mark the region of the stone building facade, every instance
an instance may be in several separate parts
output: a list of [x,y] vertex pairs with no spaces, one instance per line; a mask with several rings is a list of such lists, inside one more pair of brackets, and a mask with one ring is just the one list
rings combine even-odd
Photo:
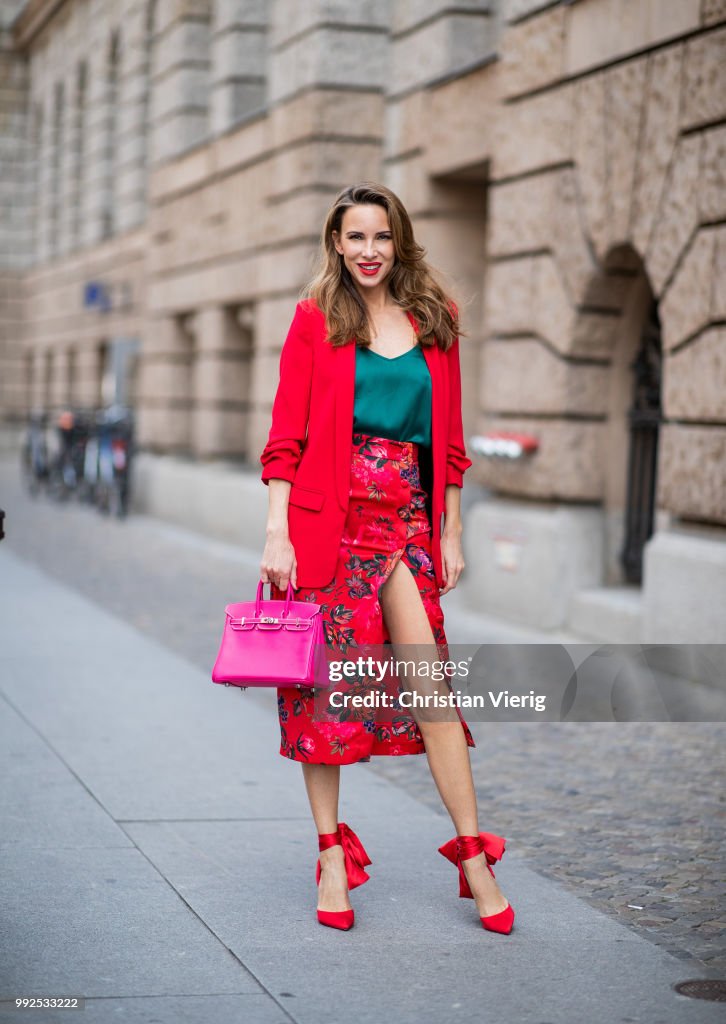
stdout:
[[[464,423],[475,461],[467,520],[467,571],[461,583],[475,608],[542,628],[568,628],[597,639],[720,642],[726,632],[726,8],[725,0],[468,0],[453,6],[440,0],[305,0],[32,0],[4,6],[0,59],[2,79],[3,220],[0,257],[0,417],[17,424],[30,408],[128,398],[136,409],[139,442],[148,456],[243,460],[254,466],[267,434],[282,341],[317,247],[322,219],[335,191],[354,180],[380,179],[399,193],[413,216],[418,237],[463,310]],[[524,444],[517,458],[496,454],[499,436]]]

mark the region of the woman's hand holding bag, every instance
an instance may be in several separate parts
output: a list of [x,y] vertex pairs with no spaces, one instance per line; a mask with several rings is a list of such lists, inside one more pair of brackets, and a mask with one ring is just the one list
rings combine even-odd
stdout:
[[294,588],[288,584],[285,600],[263,600],[264,582],[259,581],[255,601],[231,603],[226,606],[222,640],[212,672],[212,682],[245,687],[251,686],[274,687],[323,687],[328,685],[327,660],[323,625],[320,606],[309,602],[291,600]]

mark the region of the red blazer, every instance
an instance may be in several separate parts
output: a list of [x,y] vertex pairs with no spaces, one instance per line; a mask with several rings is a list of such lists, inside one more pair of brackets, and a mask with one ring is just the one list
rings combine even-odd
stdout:
[[[355,368],[355,341],[334,348],[328,342],[324,315],[312,299],[299,302],[281,353],[279,382],[273,406],[270,436],[260,457],[263,481],[278,477],[291,482],[288,515],[290,539],[296,554],[298,587],[320,587],[329,584],[334,576],[348,506],[353,423]],[[446,353],[436,346],[422,348],[432,379],[432,477],[431,492],[432,550],[437,586],[443,587],[440,541],[447,483],[463,486],[463,474],[472,464],[466,455],[462,428],[459,338]]]

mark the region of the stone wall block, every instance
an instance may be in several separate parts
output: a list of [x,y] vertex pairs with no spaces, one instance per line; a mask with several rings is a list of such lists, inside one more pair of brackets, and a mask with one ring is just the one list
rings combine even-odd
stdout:
[[720,226],[714,230],[716,235],[714,262],[713,285],[711,297],[711,320],[722,321],[726,320],[726,226]]
[[[726,424],[726,328],[719,326],[706,331],[679,351],[668,356],[664,365],[663,405],[666,417],[681,420],[706,420]],[[721,470],[722,476],[726,476],[726,463]]]
[[710,25],[726,20],[726,0],[702,0],[701,17],[703,25]]
[[157,31],[183,19],[204,20],[210,18],[211,0],[157,0],[157,8],[156,21]]
[[532,97],[509,106],[505,115],[492,118],[493,136],[490,148],[492,159],[492,177],[496,179],[520,174],[570,159],[572,150],[572,131],[574,119],[576,85],[570,84]]
[[266,45],[265,29],[245,30],[238,28],[213,36],[214,56],[212,70],[216,81],[232,75],[247,76],[264,76]]
[[535,498],[543,500],[569,500],[600,501],[603,495],[606,460],[603,456],[606,439],[606,423],[511,417],[483,416],[477,424],[477,433],[484,433],[494,430],[505,430],[532,434],[539,438],[539,450],[533,456],[518,460],[507,460],[496,458],[477,458],[471,472],[475,480],[504,494]]
[[173,316],[151,317],[145,325],[143,344],[143,356],[175,356],[187,354],[191,351],[191,341],[189,337],[182,329],[178,318]]
[[726,26],[716,31],[689,40],[685,45],[684,87],[681,129],[688,129],[697,125],[724,119],[726,115]]
[[700,159],[700,135],[682,137],[677,146],[673,166],[666,182],[663,197],[657,216],[656,225],[652,240],[646,254],[646,262],[655,294],[660,295],[683,249],[698,223],[698,195],[701,187],[698,179]]
[[510,27],[501,40],[501,58],[505,71],[506,95],[512,96],[521,94],[557,80],[564,74],[566,35],[566,9],[560,5],[538,16]]
[[531,319],[538,335],[547,340],[554,348],[563,353],[569,351],[575,323],[575,310],[566,291],[559,267],[552,256],[538,257],[535,264],[533,314]]
[[533,177],[495,185],[490,189],[489,204],[489,256],[499,256],[531,251],[548,247],[551,240],[550,233],[551,211],[554,205],[555,177],[551,174],[544,174]]
[[151,116],[154,121],[182,108],[196,109],[206,111],[209,94],[209,78],[207,69],[198,67],[184,66],[177,69],[155,85],[152,95]]
[[443,16],[430,21],[424,21],[419,28],[401,37],[393,37],[391,42],[390,73],[388,80],[388,91],[394,94],[420,86],[429,80],[461,66],[473,63],[492,50],[492,30],[489,12],[480,8],[469,14],[450,8]]
[[139,373],[137,389],[137,399],[142,402],[147,401],[170,401],[189,398],[190,372],[188,363],[166,358],[158,361],[143,354],[139,366]]
[[551,246],[555,253],[559,270],[572,302],[576,303],[580,301],[592,276],[597,271],[586,235],[583,222],[584,218],[578,186],[577,171],[573,168],[566,168],[557,172],[554,184],[554,203],[550,210],[551,221],[549,235]]
[[383,132],[386,157],[393,157],[420,147],[421,143],[420,128],[424,115],[426,93],[420,89],[401,97],[388,101],[385,106]]
[[195,63],[208,55],[210,43],[210,30],[208,22],[198,21],[181,21],[172,26],[169,30],[158,36],[154,45],[154,76],[173,74],[173,69],[183,62],[194,60]]
[[700,195],[700,212],[702,221],[726,220],[726,125],[721,125],[704,133],[702,138]]
[[514,21],[527,15],[531,15],[538,10],[549,6],[549,0],[501,0],[502,15],[508,21]]
[[668,351],[693,334],[708,322],[712,290],[714,286],[713,280],[716,233],[715,229],[702,229],[696,237],[678,268],[673,280],[661,302],[660,313],[662,328],[663,345]]
[[576,117],[573,150],[578,169],[578,179],[585,211],[587,230],[600,259],[604,259],[610,235],[609,224],[611,215],[608,200],[605,108],[605,79],[601,73],[580,81],[576,96]]
[[570,351],[574,354],[596,358],[609,358],[616,346],[617,334],[620,325],[619,318],[611,314],[587,310],[582,310],[577,317],[572,336]]
[[221,410],[198,407],[194,410],[192,435],[193,452],[199,458],[219,458],[245,454],[245,440],[247,433],[248,412],[244,409],[225,409]]
[[481,396],[481,407],[493,414],[500,412],[556,415],[566,413],[606,415],[608,368],[603,366],[575,364],[559,357],[538,339],[524,339],[490,340],[484,345]]
[[654,223],[669,166],[678,135],[678,122],[682,58],[683,50],[681,45],[655,53],[649,58],[645,115],[637,167],[633,207],[632,241],[639,254],[645,252],[652,233]]
[[726,464],[726,427],[700,426],[677,423],[663,425],[660,435],[657,483],[657,504],[678,516],[726,525],[726,473],[722,470]]
[[172,408],[145,404],[140,402],[136,415],[136,442],[142,447],[153,451],[176,452],[187,452],[190,448],[190,439],[191,417],[189,407]]
[[[293,40],[281,50],[272,52],[269,64],[269,95],[271,103],[276,103],[302,89],[322,82],[328,85],[355,86],[361,88],[378,89],[391,72],[385,35],[376,31],[352,33],[337,27],[322,27],[313,33]],[[351,61],[341,60],[341,53],[353,52],[356,57]]]
[[520,331],[531,331],[535,325],[534,292],[534,279],[535,259],[528,257],[519,259],[496,262],[489,265],[485,293],[485,317],[488,333],[493,334]]
[[633,283],[633,276],[629,273],[621,273],[598,269],[590,278],[583,293],[582,303],[583,307],[592,307],[602,310],[609,310],[618,314],[623,308]]
[[569,6],[570,16],[568,23],[566,69],[567,74],[582,72],[594,66],[610,63],[629,54],[648,49],[669,39],[676,38],[699,27],[701,0],[588,0],[587,4],[577,3]]
[[211,402],[220,416],[225,410],[218,408],[218,403],[224,402],[239,403],[246,399],[248,393],[249,373],[249,361],[241,357],[226,357],[221,354],[204,356],[195,360],[193,379],[194,395],[198,400]]
[[[388,28],[390,17],[390,0],[372,0],[363,8],[346,0],[306,0],[305,4],[297,0],[262,0],[264,8],[270,12],[271,20],[270,28],[272,45],[279,46],[292,37],[311,29],[321,23],[334,23],[341,27],[348,25],[362,25]],[[356,38],[351,32],[349,38]]]
[[630,237],[630,220],[634,181],[647,67],[647,61],[643,59],[618,66],[608,72],[605,78],[606,106],[606,142],[610,220],[609,225],[609,247],[628,241]]

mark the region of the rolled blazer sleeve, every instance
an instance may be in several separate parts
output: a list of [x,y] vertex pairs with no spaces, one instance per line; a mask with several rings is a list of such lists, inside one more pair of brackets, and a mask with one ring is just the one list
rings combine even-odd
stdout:
[[462,417],[461,374],[459,352],[459,341],[458,336],[447,353],[449,364],[449,382],[450,386],[449,407],[449,418],[446,473],[446,485],[453,484],[459,487],[463,487],[463,475],[472,464],[471,460],[467,457],[465,448]]
[[263,467],[261,478],[266,485],[271,478],[279,478],[293,482],[307,433],[312,375],[312,338],[310,330],[310,312],[299,301],[280,355],[279,380],[272,411],[272,423],[267,442],[260,456],[260,461]]

